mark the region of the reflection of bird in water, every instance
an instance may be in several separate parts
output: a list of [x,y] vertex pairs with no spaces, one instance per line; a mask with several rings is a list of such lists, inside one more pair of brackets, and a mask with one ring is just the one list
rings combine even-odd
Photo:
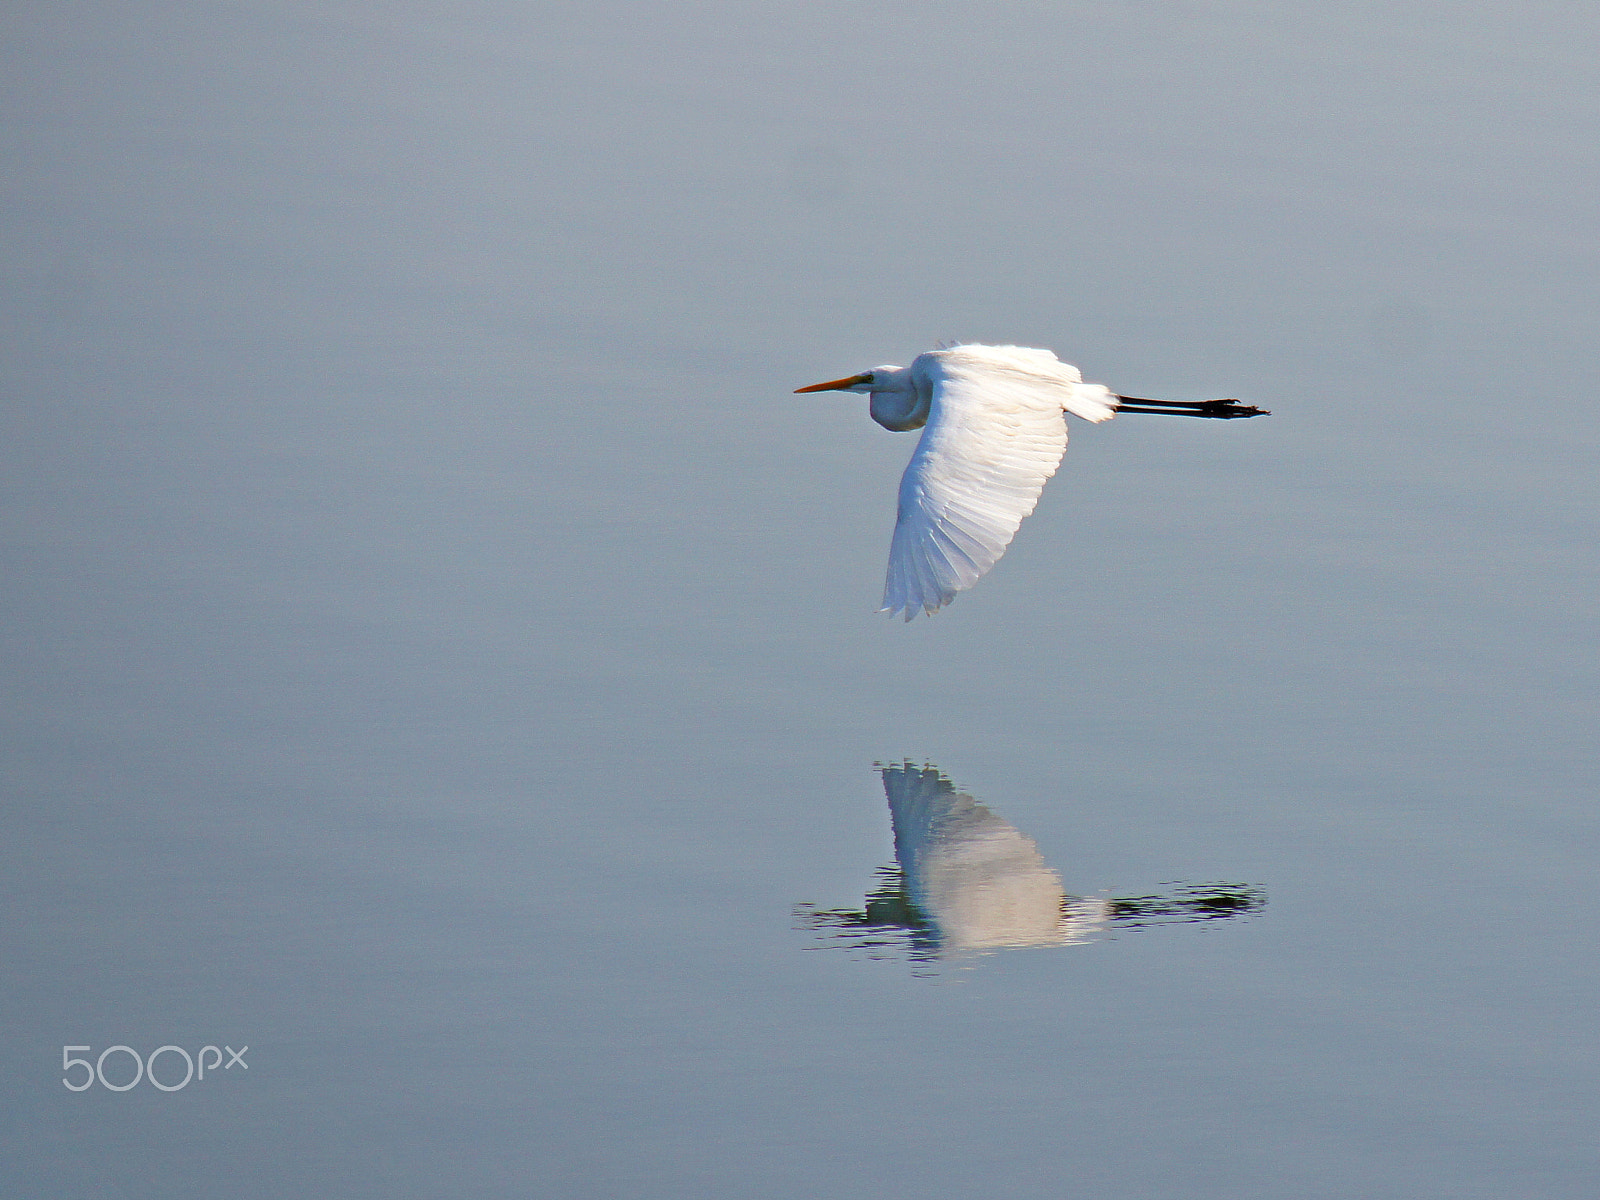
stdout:
[[1069,896],[1059,876],[1046,865],[1035,842],[969,795],[958,792],[936,767],[907,764],[879,767],[894,829],[896,866],[880,870],[880,885],[866,900],[865,911],[823,910],[804,904],[796,911],[805,926],[827,935],[827,942],[878,952],[905,948],[913,960],[925,961],[1002,948],[1054,946],[1090,941],[1114,926],[1132,927],[1234,916],[1262,908],[1266,897],[1257,889],[1238,884],[1179,885],[1169,894],[1107,899]]
[[907,764],[880,769],[894,828],[895,851],[909,905],[937,928],[945,951],[1058,944],[1090,938],[1105,920],[1104,902],[1095,900],[1068,901],[1060,877],[1047,867],[1034,841],[966,794],[960,793],[934,768],[917,769]]
[[1023,519],[1033,511],[1044,484],[1058,467],[1067,446],[1066,413],[1097,423],[1122,412],[1228,419],[1270,414],[1234,400],[1163,401],[1113,395],[1104,385],[1084,383],[1078,369],[1042,349],[966,344],[919,354],[909,368],[883,366],[852,376],[800,388],[796,392],[845,391],[869,393],[871,418],[890,431],[925,430],[902,478],[882,611],[901,612],[909,622],[919,611],[933,614],[985,574],[1005,551]]

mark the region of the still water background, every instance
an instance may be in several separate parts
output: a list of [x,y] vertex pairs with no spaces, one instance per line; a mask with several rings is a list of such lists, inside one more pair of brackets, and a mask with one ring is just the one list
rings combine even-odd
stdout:
[[[0,1144],[6,1195],[63,1197],[448,1196],[1591,1197],[1597,1178],[1595,631],[1596,14],[1581,4],[1212,2],[741,5],[240,3],[18,3],[4,19],[3,473],[6,735]],[[1225,424],[1130,418],[1076,431],[1066,463],[1000,566],[944,614],[903,627],[875,616],[898,476],[912,445],[871,425],[859,397],[792,397],[792,387],[912,356],[942,338],[1047,346],[1122,393],[1260,402],[1273,418]],[[835,945],[805,915],[862,907],[894,856],[878,763],[929,764],[1029,839],[1071,896],[1117,898],[1225,882],[1264,898],[1246,915],[932,962]],[[63,1088],[62,1046],[248,1044],[247,1063],[172,1093]]]

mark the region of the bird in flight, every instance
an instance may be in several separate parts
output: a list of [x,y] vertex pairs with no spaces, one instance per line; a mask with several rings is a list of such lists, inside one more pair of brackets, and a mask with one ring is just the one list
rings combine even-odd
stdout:
[[1232,400],[1165,401],[1115,395],[1102,385],[1083,383],[1080,371],[1044,349],[963,344],[919,354],[909,367],[881,366],[859,374],[796,389],[797,394],[827,391],[868,392],[870,417],[889,431],[925,430],[901,480],[882,609],[910,621],[919,611],[932,615],[983,576],[1001,556],[1062,459],[1067,444],[1066,413],[1097,423],[1120,413],[1164,414],[1223,419],[1269,415],[1267,411]]

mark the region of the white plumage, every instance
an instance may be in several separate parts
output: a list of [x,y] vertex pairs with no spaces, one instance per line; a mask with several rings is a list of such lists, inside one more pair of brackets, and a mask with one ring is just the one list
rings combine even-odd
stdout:
[[1103,386],[1084,384],[1076,367],[1059,362],[1051,352],[1013,347],[962,346],[918,356],[909,371],[914,388],[931,396],[925,430],[901,480],[896,528],[892,540],[882,610],[911,618],[919,611],[933,613],[978,581],[1004,553],[1025,517],[1033,512],[1044,484],[1060,465],[1068,440],[1064,412],[1100,422],[1114,415],[1110,391]]
[[872,418],[889,430],[925,429],[903,476],[881,612],[902,613],[908,622],[919,612],[934,613],[983,576],[1003,554],[1024,518],[1033,511],[1045,482],[1057,469],[1067,445],[1066,412],[1097,423],[1113,416],[1117,399],[1105,386],[1084,383],[1079,370],[1046,350],[973,344],[953,346],[919,355],[909,368],[888,366],[799,391],[844,390],[870,393]]

